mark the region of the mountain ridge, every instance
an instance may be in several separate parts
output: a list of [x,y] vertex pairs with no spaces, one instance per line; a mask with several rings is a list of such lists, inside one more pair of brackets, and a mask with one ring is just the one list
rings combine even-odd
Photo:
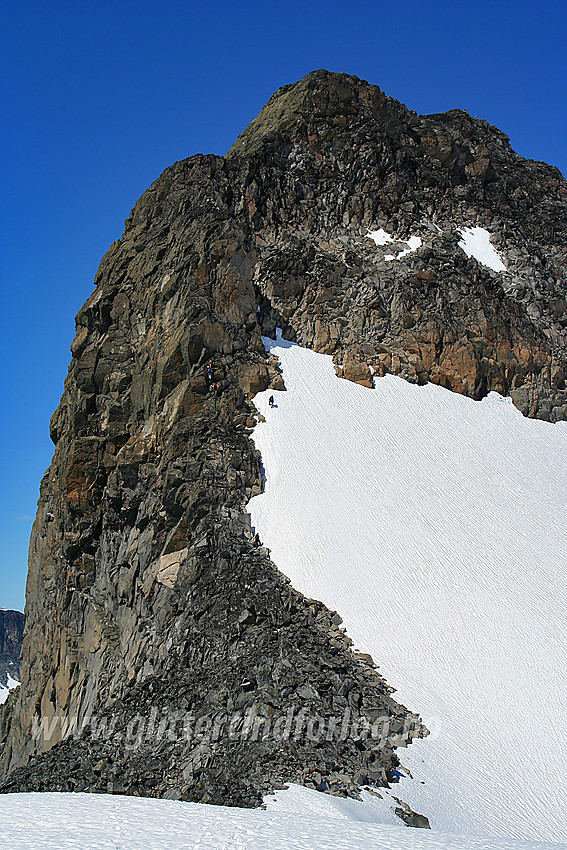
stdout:
[[0,685],[7,685],[9,675],[16,680],[20,678],[19,663],[25,620],[24,614],[18,611],[0,608]]
[[[291,780],[353,794],[365,778],[384,784],[397,761],[391,737],[376,749],[332,741],[320,747],[224,741],[147,741],[139,757],[128,758],[124,743],[96,740],[88,719],[120,717],[121,735],[140,710],[236,711],[256,705],[261,712],[315,707],[326,717],[348,710],[370,718],[375,705],[399,728],[403,744],[425,732],[418,718],[395,703],[371,661],[357,659],[330,610],[291,589],[251,529],[245,504],[264,487],[261,461],[249,436],[258,416],[251,400],[258,390],[283,388],[277,364],[267,357],[261,338],[281,327],[286,338],[333,356],[338,374],[369,386],[375,376],[392,373],[418,384],[430,381],[479,400],[492,390],[508,395],[524,415],[554,421],[567,419],[566,332],[567,185],[557,170],[524,160],[511,150],[504,134],[462,113],[419,117],[358,78],[317,72],[275,94],[261,123],[251,123],[225,157],[197,155],[167,168],[135,204],[122,236],[103,257],[95,279],[96,289],[79,312],[64,396],[50,423],[55,458],[44,478],[31,542],[21,687],[0,720],[4,790],[104,790],[253,805],[275,784]],[[498,273],[465,254],[458,241],[464,228],[481,227],[506,260],[506,272]],[[391,248],[367,237],[382,230],[401,253],[411,235],[421,243],[399,259],[388,259]],[[316,108],[297,121],[290,103],[306,90]],[[87,727],[78,741],[58,717]],[[351,110],[344,92],[354,92],[362,106]]]

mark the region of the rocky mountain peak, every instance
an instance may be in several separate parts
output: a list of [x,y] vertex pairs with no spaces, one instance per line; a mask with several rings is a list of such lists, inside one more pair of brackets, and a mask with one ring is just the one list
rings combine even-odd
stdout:
[[411,116],[404,106],[383,93],[378,86],[372,85],[354,76],[317,69],[296,83],[283,86],[269,100],[260,113],[239,137],[228,153],[227,157],[246,156],[277,140],[314,146],[322,133],[328,138],[333,135],[332,144],[337,145],[357,128],[365,127],[374,135],[377,127],[384,129],[409,129]]
[[[433,382],[478,400],[493,390],[509,396],[524,415],[554,421],[567,419],[567,184],[556,169],[518,157],[501,131],[460,111],[421,117],[357,77],[318,71],[278,91],[225,157],[197,155],[168,167],[136,203],[122,236],[102,258],[92,295],[79,312],[64,395],[50,425],[56,453],[43,483],[31,540],[21,687],[0,718],[4,790],[111,790],[252,805],[275,784],[291,780],[352,794],[363,781],[384,782],[396,760],[391,737],[377,747],[330,739],[314,749],[308,741],[244,740],[204,733],[200,738],[146,736],[135,754],[127,750],[127,731],[134,719],[191,714],[199,720],[253,710],[264,718],[315,709],[325,719],[347,711],[359,718],[387,717],[403,745],[425,732],[418,719],[395,702],[371,660],[358,658],[338,624],[341,616],[293,590],[253,531],[245,505],[265,485],[260,458],[249,436],[258,416],[252,400],[258,390],[282,387],[282,378],[260,339],[281,327],[285,337],[332,356],[339,376],[371,386],[374,378],[391,372],[415,383]],[[470,230],[502,258],[497,268],[462,248]],[[116,719],[115,738],[96,737],[101,724]],[[71,734],[70,720],[86,731],[79,741]]]

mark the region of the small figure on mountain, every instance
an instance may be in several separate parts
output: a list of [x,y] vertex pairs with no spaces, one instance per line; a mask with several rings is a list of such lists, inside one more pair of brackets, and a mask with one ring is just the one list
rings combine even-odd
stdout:
[[271,395],[269,399],[269,404],[270,408],[273,408],[275,403],[273,394]]

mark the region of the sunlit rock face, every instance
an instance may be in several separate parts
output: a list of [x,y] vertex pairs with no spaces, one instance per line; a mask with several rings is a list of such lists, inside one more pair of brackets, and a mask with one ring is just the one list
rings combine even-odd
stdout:
[[[260,713],[313,710],[324,716],[377,711],[395,719],[407,741],[424,731],[393,698],[371,663],[355,657],[332,612],[293,590],[252,531],[245,504],[263,487],[261,460],[249,436],[257,418],[252,397],[265,388],[282,389],[282,379],[260,340],[280,326],[285,337],[333,357],[338,374],[369,387],[374,375],[393,373],[418,384],[430,381],[479,400],[492,389],[509,396],[524,415],[555,421],[567,418],[566,325],[567,184],[556,169],[518,157],[501,131],[460,111],[420,117],[373,86],[354,77],[318,71],[278,91],[224,157],[197,155],[167,168],[136,204],[121,237],[100,262],[93,294],[79,312],[65,392],[50,425],[56,453],[43,481],[31,542],[20,688],[2,716],[3,769],[12,771],[5,788],[58,788],[99,789],[256,805],[265,789],[289,779],[354,794],[364,777],[379,785],[395,762],[390,738],[373,749],[352,743],[258,740],[252,746],[228,739],[146,741],[138,759],[124,754],[124,736],[112,744],[90,734],[90,717],[117,716],[123,730],[135,715],[174,710],[204,716],[256,707]],[[480,228],[485,234],[485,254],[468,254],[460,244],[466,231]],[[486,265],[486,238],[505,268]],[[81,741],[68,732],[87,724]],[[390,238],[367,238],[380,230]]]

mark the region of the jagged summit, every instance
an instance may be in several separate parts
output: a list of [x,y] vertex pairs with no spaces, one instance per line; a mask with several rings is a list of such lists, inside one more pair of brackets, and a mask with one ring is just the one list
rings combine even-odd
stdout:
[[324,123],[342,135],[356,124],[377,125],[387,128],[396,125],[409,125],[410,113],[402,104],[384,94],[378,86],[372,85],[354,76],[322,70],[315,70],[296,83],[283,86],[271,97],[260,113],[243,132],[228,152],[227,156],[247,156],[277,137],[285,137],[292,141],[309,138],[310,126]]
[[[359,221],[369,228],[376,217],[375,201],[379,199],[382,211],[399,218],[399,206],[414,204],[413,220],[417,211],[441,214],[439,193],[457,190],[457,199],[467,219],[482,217],[481,208],[487,209],[490,218],[523,219],[540,244],[547,243],[551,233],[553,244],[567,245],[567,223],[565,209],[565,181],[559,170],[544,163],[524,159],[513,151],[507,135],[485,120],[472,117],[465,110],[453,109],[443,113],[420,115],[387,95],[377,86],[350,75],[320,70],[278,90],[225,155],[230,164],[256,159],[288,171],[288,181],[297,178],[300,169],[320,182],[310,187],[314,193],[324,188],[321,180],[341,180],[356,185],[365,209]],[[326,220],[341,225],[340,216],[327,209]],[[297,198],[304,210],[310,197]],[[317,227],[325,227],[320,215]]]
[[486,131],[502,144],[509,141],[505,133],[481,119],[472,118],[465,110],[452,109],[447,112],[421,116],[385,93],[377,86],[355,76],[320,69],[311,72],[299,81],[282,87],[271,97],[259,114],[241,134],[227,153],[227,157],[249,156],[265,145],[271,145],[278,139],[310,147],[320,142],[321,128],[325,128],[324,138],[330,142],[331,148],[338,146],[340,142],[352,144],[354,136],[362,134],[367,142],[386,136],[403,143],[403,137],[409,137],[413,143],[419,144],[427,131],[439,131],[441,127],[452,128],[453,133],[467,137]]

